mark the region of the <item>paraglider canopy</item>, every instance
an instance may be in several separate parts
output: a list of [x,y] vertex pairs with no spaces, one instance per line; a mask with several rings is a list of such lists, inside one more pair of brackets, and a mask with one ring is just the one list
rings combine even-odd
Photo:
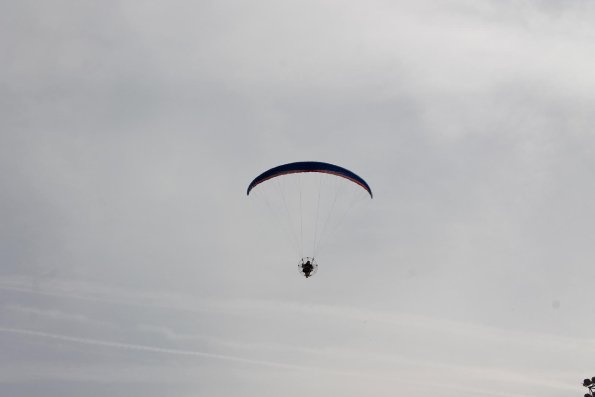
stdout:
[[247,190],[247,195],[249,195],[252,189],[261,183],[273,178],[284,175],[296,173],[304,173],[313,172],[331,174],[347,179],[359,185],[367,191],[372,199],[374,195],[366,181],[354,173],[342,167],[328,163],[311,161],[306,162],[297,162],[285,164],[270,169],[262,173],[251,182]]

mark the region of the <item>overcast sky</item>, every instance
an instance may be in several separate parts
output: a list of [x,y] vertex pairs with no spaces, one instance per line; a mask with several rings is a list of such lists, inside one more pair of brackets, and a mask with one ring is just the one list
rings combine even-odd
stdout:
[[[359,1],[318,0],[22,1],[0,1],[0,392],[13,397],[198,396],[329,396],[558,397],[583,395],[582,378],[595,376],[595,319],[593,313],[595,186],[595,2],[582,0],[383,0]],[[353,212],[351,221],[326,253],[315,276],[306,280],[295,271],[299,259],[272,222],[262,217],[244,191],[257,174],[278,164],[303,160],[324,161],[345,166],[366,179],[376,196]]]

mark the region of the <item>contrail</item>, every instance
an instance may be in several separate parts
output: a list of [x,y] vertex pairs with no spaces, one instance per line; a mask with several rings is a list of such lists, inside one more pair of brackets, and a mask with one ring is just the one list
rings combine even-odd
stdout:
[[36,291],[26,287],[11,285],[6,285],[0,282],[0,290],[12,291],[35,295],[79,300],[97,303],[103,303],[136,307],[163,309],[169,309],[188,312],[199,313],[207,311],[206,309],[196,308],[192,309],[154,303],[155,304],[146,304],[103,297],[88,296],[69,293],[50,291]]
[[316,370],[315,368],[263,360],[257,360],[235,356],[195,351],[157,347],[146,345],[142,345],[107,341],[95,339],[83,338],[24,329],[0,327],[0,332],[58,340],[82,344],[122,349],[141,351],[162,354],[184,356],[210,358],[221,360],[280,368],[304,370]]
[[[296,365],[263,360],[258,360],[235,356],[195,351],[155,347],[153,346],[114,342],[102,340],[77,337],[31,330],[5,327],[0,327],[0,333],[7,333],[26,336],[44,338],[88,345],[130,350],[147,352],[161,354],[194,357],[210,358],[220,360],[278,368],[306,371],[321,371],[343,376],[371,378],[377,381],[381,380],[394,382],[396,378],[402,383],[418,386],[425,386],[425,383],[417,380],[411,380],[395,377],[394,375],[389,377],[380,375],[369,374],[352,371],[333,370],[331,369]],[[441,387],[451,390],[473,392],[479,395],[501,397],[526,397],[523,395],[505,392],[486,390],[470,387],[461,387],[457,385],[442,384]]]

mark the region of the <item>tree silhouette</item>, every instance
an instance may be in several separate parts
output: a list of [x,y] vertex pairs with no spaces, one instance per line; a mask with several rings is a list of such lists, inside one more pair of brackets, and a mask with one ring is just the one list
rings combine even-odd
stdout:
[[587,388],[589,391],[590,392],[583,397],[595,397],[595,377],[590,378],[592,379],[584,379],[583,384],[583,386]]

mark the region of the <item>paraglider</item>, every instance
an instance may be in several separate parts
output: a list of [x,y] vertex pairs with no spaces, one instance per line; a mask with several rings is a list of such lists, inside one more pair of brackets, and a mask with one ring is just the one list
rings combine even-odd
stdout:
[[309,161],[284,164],[274,167],[262,173],[252,180],[247,189],[247,195],[258,195],[273,215],[289,238],[297,253],[301,258],[298,265],[299,272],[308,279],[317,272],[318,266],[315,260],[324,241],[339,229],[348,213],[360,202],[373,197],[372,190],[365,180],[348,169],[329,163]]

